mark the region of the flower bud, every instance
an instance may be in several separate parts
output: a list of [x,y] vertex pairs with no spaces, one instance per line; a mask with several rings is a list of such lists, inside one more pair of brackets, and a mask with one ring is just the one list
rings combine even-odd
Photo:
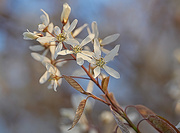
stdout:
[[71,10],[70,6],[66,3],[64,3],[63,6],[63,10],[61,16],[61,22],[64,24],[66,24],[68,20],[70,12],[71,12]]

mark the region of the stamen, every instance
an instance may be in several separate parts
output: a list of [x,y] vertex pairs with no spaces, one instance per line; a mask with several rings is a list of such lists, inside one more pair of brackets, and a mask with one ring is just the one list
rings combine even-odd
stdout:
[[101,57],[100,59],[96,59],[96,65],[102,68],[106,63],[104,60],[105,59]]
[[82,50],[82,48],[77,45],[76,46],[72,48],[75,54],[80,53]]

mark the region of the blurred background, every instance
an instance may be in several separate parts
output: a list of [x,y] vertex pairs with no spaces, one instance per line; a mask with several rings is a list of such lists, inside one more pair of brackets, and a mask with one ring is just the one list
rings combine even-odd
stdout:
[[[141,104],[145,105],[159,115],[167,119],[175,125],[180,121],[180,30],[180,0],[174,0],[110,0],[37,0],[0,0],[0,133],[60,133],[60,108],[72,108],[71,98],[72,94],[77,93],[64,80],[61,87],[59,87],[57,92],[47,89],[48,83],[41,85],[38,82],[45,69],[43,65],[32,58],[30,54],[29,46],[38,42],[23,40],[22,34],[28,29],[31,31],[37,31],[37,25],[41,23],[40,16],[42,13],[40,9],[46,10],[50,17],[50,21],[56,25],[61,26],[60,21],[60,17],[63,3],[67,2],[71,7],[70,21],[76,18],[79,20],[78,27],[86,23],[90,25],[93,21],[97,22],[101,38],[116,33],[120,33],[120,38],[110,45],[104,47],[110,50],[117,44],[121,44],[119,54],[109,65],[119,72],[122,77],[118,79],[111,78],[109,87],[110,91],[114,93],[116,98],[124,108],[128,105]],[[93,117],[98,115],[102,110],[109,110],[103,103],[96,102],[93,109]],[[61,70],[62,74],[70,75],[72,71],[72,67],[79,67],[75,64],[67,63]],[[94,86],[94,92],[97,96],[101,96],[101,92]],[[86,28],[78,37],[83,37],[87,36]],[[78,80],[84,88],[88,84]]]

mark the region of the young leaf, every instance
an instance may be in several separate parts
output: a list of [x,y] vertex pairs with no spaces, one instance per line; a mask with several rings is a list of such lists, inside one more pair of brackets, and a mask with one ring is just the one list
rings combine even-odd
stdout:
[[113,110],[111,106],[110,107],[111,111],[114,117],[116,122],[122,133],[130,133],[126,126],[124,124],[120,119],[118,116],[118,114]]
[[82,93],[85,93],[84,89],[73,79],[71,77],[63,75],[63,78],[74,88],[78,91]]
[[178,129],[177,131],[170,125],[165,121],[156,115],[154,116],[150,116],[148,117],[148,121],[150,121],[150,124],[157,130],[162,133],[179,133]]
[[141,115],[145,118],[146,118],[150,115],[157,115],[155,113],[146,107],[142,105],[134,105],[134,106]]
[[71,130],[77,123],[81,117],[82,114],[84,110],[87,99],[85,99],[81,101],[76,111],[75,117],[73,121],[72,126],[67,130]]
[[180,133],[180,131],[173,125],[167,120],[157,115],[152,111],[146,107],[142,105],[136,105],[134,106],[141,115],[146,119],[149,124],[150,124],[157,130],[161,133]]
[[102,89],[106,92],[108,87],[109,81],[110,76],[103,78],[102,82],[101,83]]

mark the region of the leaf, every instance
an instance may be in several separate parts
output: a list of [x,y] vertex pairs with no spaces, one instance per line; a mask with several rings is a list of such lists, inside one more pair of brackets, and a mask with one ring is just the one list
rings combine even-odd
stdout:
[[63,75],[63,78],[74,88],[78,91],[82,93],[85,93],[84,89],[73,79],[71,77]]
[[113,110],[111,106],[110,107],[111,111],[114,117],[116,122],[122,133],[130,133],[126,126],[124,124],[120,119],[118,115],[120,114],[118,114]]
[[145,118],[146,118],[150,115],[157,115],[155,113],[148,108],[142,105],[136,105],[132,106],[135,107],[140,114]]
[[84,110],[87,99],[83,99],[80,103],[76,111],[75,117],[73,121],[72,126],[67,130],[71,130],[77,123],[81,117]]
[[142,105],[136,105],[132,107],[135,107],[140,114],[144,117],[146,121],[150,124],[157,130],[161,133],[180,133],[180,131],[173,125],[167,120],[159,116],[152,111],[148,108]]
[[149,115],[148,120],[153,127],[157,130],[162,133],[179,133],[179,131],[177,131],[168,123],[161,118],[156,115],[154,116],[150,116]]
[[102,89],[106,92],[107,92],[108,84],[109,84],[109,80],[110,76],[103,78],[102,82],[101,83]]

